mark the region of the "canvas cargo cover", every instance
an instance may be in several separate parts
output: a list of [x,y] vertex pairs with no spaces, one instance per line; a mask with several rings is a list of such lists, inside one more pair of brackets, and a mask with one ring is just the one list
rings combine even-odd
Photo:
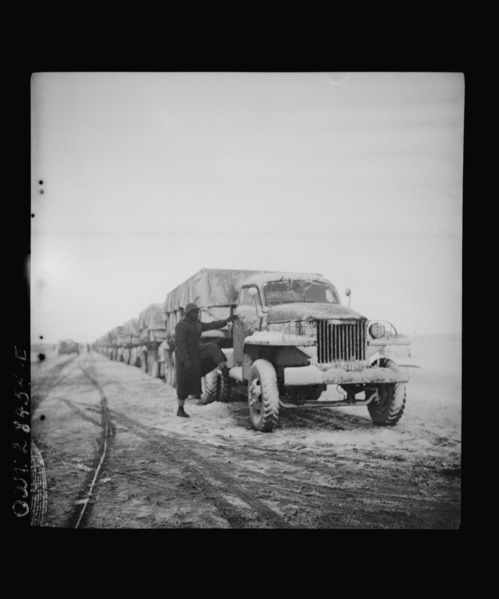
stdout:
[[125,345],[127,344],[130,337],[130,335],[126,333],[126,332],[123,325],[118,327],[117,327],[111,332],[113,332],[114,344],[121,345]]
[[122,335],[122,331],[123,327],[122,326],[118,326],[113,329],[109,332],[110,339],[112,344],[115,345],[117,342],[119,334],[120,335]]
[[140,313],[138,321],[139,335],[139,340],[143,343],[154,342],[154,343],[163,341],[166,336],[166,317],[163,304],[159,303],[151,304]]
[[212,306],[221,306],[236,303],[239,286],[245,279],[252,275],[266,273],[271,271],[251,270],[211,269],[202,269],[166,295],[164,311],[168,314],[185,307],[186,303],[195,303],[201,308],[206,308]]
[[128,337],[127,343],[137,343],[139,335],[138,322],[138,318],[134,318],[126,322],[123,326],[124,334]]
[[130,340],[130,335],[122,332],[117,334],[117,344],[121,346],[124,346],[129,344]]
[[134,335],[136,336],[138,333],[138,320],[137,318],[127,321],[123,326],[123,330],[125,334]]
[[112,340],[111,337],[111,333],[109,332],[97,340],[96,344],[100,346],[106,346],[111,345]]
[[160,330],[165,329],[165,321],[166,317],[163,304],[159,303],[155,303],[148,306],[139,314],[138,321],[138,331],[149,330]]

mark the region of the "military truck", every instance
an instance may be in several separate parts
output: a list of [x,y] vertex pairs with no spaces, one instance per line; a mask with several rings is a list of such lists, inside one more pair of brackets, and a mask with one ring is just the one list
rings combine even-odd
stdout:
[[[379,425],[395,425],[402,416],[406,401],[406,384],[409,380],[409,368],[398,364],[391,355],[411,346],[408,338],[399,334],[390,322],[372,320],[343,305],[335,286],[321,274],[266,271],[203,269],[168,294],[165,303],[167,333],[174,343],[174,327],[182,315],[182,308],[189,302],[198,303],[201,321],[219,320],[234,313],[234,321],[222,330],[207,331],[203,336],[217,342],[227,357],[229,375],[225,376],[216,369],[203,380],[205,401],[229,401],[232,394],[243,391],[247,397],[251,423],[254,429],[267,432],[274,430],[278,422],[280,409],[309,407],[320,408],[327,406],[366,406],[373,421]],[[320,400],[328,385],[336,385],[343,395],[340,400]],[[174,368],[174,361],[167,367]]]
[[138,321],[138,355],[139,363],[143,371],[154,377],[164,377],[164,359],[159,354],[159,348],[166,338],[166,329],[164,308],[162,303],[154,303],[149,305],[139,314]]
[[123,343],[125,338],[122,324],[113,328],[109,333],[109,356],[111,360],[117,361],[121,361],[123,353]]
[[118,343],[121,348],[121,353],[118,359],[126,364],[136,365],[137,355],[137,348],[139,339],[138,318],[133,318],[124,323],[118,336]]
[[80,353],[79,344],[74,341],[70,339],[60,340],[58,343],[58,355],[69,354],[75,353],[78,354]]

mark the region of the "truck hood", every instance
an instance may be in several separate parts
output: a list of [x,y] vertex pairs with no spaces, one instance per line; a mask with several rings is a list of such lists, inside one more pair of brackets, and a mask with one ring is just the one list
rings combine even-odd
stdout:
[[267,317],[270,324],[274,323],[289,322],[295,320],[305,320],[346,319],[364,319],[364,316],[346,307],[339,304],[321,303],[290,303],[271,307]]

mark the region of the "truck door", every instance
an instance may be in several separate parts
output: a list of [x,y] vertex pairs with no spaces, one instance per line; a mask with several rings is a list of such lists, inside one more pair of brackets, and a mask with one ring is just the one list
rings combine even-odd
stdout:
[[242,365],[243,359],[243,344],[245,337],[261,329],[262,313],[262,304],[258,288],[255,284],[250,286],[242,287],[239,293],[238,303],[235,312],[235,318],[233,322],[233,337],[234,359],[237,365]]

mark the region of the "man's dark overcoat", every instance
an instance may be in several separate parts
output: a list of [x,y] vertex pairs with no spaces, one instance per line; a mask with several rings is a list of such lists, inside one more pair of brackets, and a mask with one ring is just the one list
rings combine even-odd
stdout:
[[[202,371],[200,353],[201,333],[204,331],[221,328],[227,324],[227,320],[220,320],[207,323],[198,321],[199,322],[192,321],[186,314],[175,327],[175,358],[176,380],[177,396],[181,398],[191,395],[201,395],[202,391],[201,384],[201,378],[207,373]],[[190,367],[186,370],[185,363],[190,363]]]

